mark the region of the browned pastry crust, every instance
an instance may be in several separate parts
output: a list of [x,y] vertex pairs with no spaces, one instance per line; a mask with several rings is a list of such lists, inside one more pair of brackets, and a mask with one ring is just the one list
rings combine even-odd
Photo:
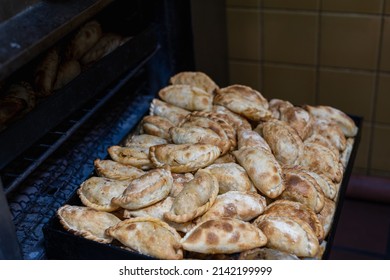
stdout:
[[314,133],[313,135],[312,133],[309,137],[305,139],[304,144],[308,143],[312,143],[322,145],[327,148],[331,150],[335,155],[338,159],[340,157],[340,153],[338,149],[334,146],[330,140],[324,136],[320,134]]
[[154,166],[157,167],[169,166],[172,172],[179,173],[193,172],[199,169],[207,166],[214,162],[215,159],[219,157],[220,153],[220,149],[216,146],[207,144],[166,144],[164,145],[159,145],[150,147],[150,159]]
[[183,259],[183,252],[181,248],[180,241],[181,237],[176,231],[166,223],[158,219],[150,217],[139,217],[125,220],[106,230],[106,234],[113,237],[126,246],[126,249],[129,249],[137,251],[143,254],[162,259]]
[[169,82],[174,85],[180,84],[183,85],[188,85],[197,87],[202,89],[210,94],[214,94],[215,90],[219,88],[218,86],[209,76],[202,72],[196,71],[198,72],[183,71],[185,72],[180,72],[175,75],[171,77]]
[[166,118],[176,126],[191,112],[189,111],[184,109],[171,104],[170,104],[158,99],[153,99],[151,104],[149,108],[149,114],[153,116],[154,115]]
[[81,67],[78,61],[76,60],[70,60],[66,61],[63,61],[58,68],[57,77],[53,86],[53,90],[57,90],[62,88],[63,87],[75,78],[81,73]]
[[307,170],[302,170],[302,172],[307,174],[317,181],[317,183],[320,187],[323,192],[325,197],[330,199],[333,200],[335,199],[338,191],[336,184],[327,177],[323,175]]
[[213,97],[205,91],[199,88],[188,85],[170,85],[160,90],[158,94],[160,98],[164,101],[168,103],[187,110],[192,111],[201,111],[203,110],[210,111],[212,106],[212,101]]
[[114,226],[120,222],[121,220],[114,215],[110,213],[102,212],[86,207],[82,206],[78,206],[64,205],[57,210],[57,215],[61,224],[63,225],[65,229],[77,235],[97,242],[104,243],[108,243],[112,242],[113,238],[105,234],[105,230],[112,226]]
[[208,220],[196,226],[181,239],[181,243],[184,249],[188,251],[210,254],[229,254],[239,252],[263,246],[267,243],[267,238],[261,230],[252,224],[237,219],[227,218],[222,218],[217,220]]
[[276,119],[280,119],[281,117],[281,111],[291,107],[293,107],[295,106],[288,101],[279,99],[271,99],[269,102],[269,110],[271,111],[272,115],[272,117]]
[[214,161],[215,164],[228,163],[236,163],[236,159],[234,155],[232,153],[228,153],[226,154],[222,156],[221,156]]
[[120,35],[112,33],[104,33],[94,46],[89,49],[80,59],[80,63],[84,65],[88,65],[93,63],[110,53],[122,44],[123,39]]
[[346,138],[343,133],[342,129],[333,121],[330,120],[316,119],[315,120],[313,127],[312,135],[320,135],[325,138],[329,140],[329,141],[333,146],[335,148],[340,151],[344,151],[346,144]]
[[57,49],[53,48],[47,52],[45,56],[41,62],[40,62],[35,71],[34,84],[36,91],[39,96],[47,96],[52,94],[53,87],[56,79],[60,59]]
[[124,141],[124,146],[131,147],[135,144],[139,144],[148,146],[149,147],[157,145],[166,144],[169,142],[165,139],[154,135],[146,134],[140,134],[138,135],[129,135]]
[[161,138],[169,140],[170,138],[169,129],[175,125],[172,123],[167,119],[163,117],[157,116],[150,116],[150,115],[144,117],[141,122],[141,133],[149,134],[152,135],[157,136]]
[[257,248],[241,252],[238,258],[240,260],[299,260],[299,258],[295,255],[291,254],[281,251],[269,248],[263,247],[261,248]]
[[312,116],[305,110],[303,108],[297,107],[288,107],[288,108],[281,110],[280,119],[282,121],[284,121],[295,130],[302,140],[306,139],[311,133],[313,128],[314,121]]
[[145,170],[151,169],[153,166],[149,158],[149,152],[150,144],[130,144],[126,147],[116,146],[112,146],[108,148],[108,152],[110,156],[113,160],[122,164],[129,165]]
[[352,152],[354,141],[355,141],[354,138],[348,138],[346,143],[346,147],[344,151],[342,153],[340,158],[340,162],[341,162],[345,170],[349,161],[350,156]]
[[329,199],[325,198],[325,203],[323,208],[321,212],[317,214],[319,220],[322,224],[324,229],[324,236],[326,237],[329,233],[332,225],[335,212],[336,208],[336,203],[333,201]]
[[231,124],[236,131],[240,128],[243,129],[251,130],[252,128],[250,123],[243,117],[231,111],[227,108],[223,106],[218,105],[214,105],[212,108],[212,112],[218,113],[218,114],[223,116],[223,120],[224,119],[230,124]]
[[175,197],[181,192],[184,187],[184,183],[186,183],[194,179],[194,175],[191,173],[182,173],[184,174],[176,173],[172,173],[173,181],[173,183],[171,191],[169,195],[170,196],[174,198]]
[[254,130],[238,129],[237,134],[237,136],[238,150],[244,147],[260,147],[272,152],[271,149],[268,144],[260,134]]
[[145,172],[135,167],[134,167],[127,165],[122,164],[111,160],[106,160],[96,159],[94,162],[95,171],[99,176],[104,177],[111,179],[118,180],[132,180],[137,178],[143,175]]

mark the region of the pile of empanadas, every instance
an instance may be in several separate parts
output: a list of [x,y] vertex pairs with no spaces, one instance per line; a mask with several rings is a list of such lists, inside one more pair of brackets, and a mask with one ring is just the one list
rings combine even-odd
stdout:
[[58,215],[65,228],[86,238],[105,243],[112,242],[129,250],[161,259],[201,258],[206,259],[292,259],[321,258],[332,223],[341,182],[352,148],[357,129],[352,119],[337,109],[325,106],[295,106],[287,101],[273,99],[269,101],[257,91],[247,86],[237,85],[221,88],[205,74],[200,72],[181,72],[170,79],[170,85],[160,90],[158,97],[151,102],[149,114],[140,122],[139,131],[130,135],[119,145],[108,147],[109,159],[95,159],[96,175],[83,182],[78,190],[78,194],[84,206],[63,206],[58,211]]

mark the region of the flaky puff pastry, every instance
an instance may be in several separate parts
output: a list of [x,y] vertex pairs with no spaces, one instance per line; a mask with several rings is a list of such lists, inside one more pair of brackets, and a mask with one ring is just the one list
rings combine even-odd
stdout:
[[122,194],[112,198],[112,203],[121,207],[125,209],[133,210],[138,209],[149,206],[157,202],[162,200],[167,197],[170,192],[173,183],[173,179],[170,171],[163,169],[155,169],[150,171],[138,178],[131,181],[128,187],[124,190]]
[[322,119],[326,121],[334,121],[341,128],[343,132],[346,137],[352,137],[356,136],[358,129],[355,123],[350,117],[340,110],[329,106],[313,106],[305,105],[304,108],[306,110],[312,115],[317,118]]
[[162,167],[168,165],[172,172],[179,173],[183,173],[192,172],[209,165],[214,162],[215,159],[219,157],[220,153],[220,149],[216,146],[207,144],[167,144],[165,145],[159,145],[150,147],[150,159],[155,167]]
[[176,231],[166,223],[158,219],[150,217],[139,217],[137,218],[127,219],[106,230],[106,234],[114,238],[130,249],[141,253],[150,256],[161,259],[183,259],[183,253],[180,242],[181,237]]
[[301,220],[291,217],[278,216],[271,214],[265,214],[258,217],[254,222],[254,224],[261,229],[266,236],[268,241],[266,247],[286,252],[301,257],[312,257],[316,255],[319,249],[319,244],[317,236],[309,225]]
[[307,111],[302,108],[294,106],[295,107],[289,107],[282,110],[281,109],[280,116],[280,120],[285,122],[291,127],[295,130],[302,140],[306,139],[311,133],[313,128],[314,121],[312,116]]
[[202,89],[210,94],[213,94],[215,90],[219,88],[218,86],[209,76],[202,72],[196,71],[195,72],[189,71],[183,71],[185,72],[180,72],[170,78],[169,82],[174,85],[179,85],[177,84],[194,86]]
[[175,125],[167,119],[163,117],[157,116],[150,116],[150,115],[144,117],[141,122],[141,133],[149,134],[152,135],[157,136],[164,139],[170,140],[169,129]]
[[110,155],[111,159],[115,161],[125,165],[129,165],[145,170],[152,169],[153,165],[149,158],[149,152],[150,144],[128,144],[127,147],[116,146],[112,146],[108,148],[108,154]]
[[190,221],[204,214],[214,203],[218,194],[219,187],[217,179],[208,171],[200,168],[195,174],[194,179],[184,184],[183,190],[175,197],[174,202],[170,211],[164,214],[164,218],[172,222],[182,223]]
[[324,229],[324,234],[325,238],[329,233],[333,222],[334,215],[336,210],[336,203],[333,201],[329,199],[325,198],[325,203],[323,208],[320,213],[317,214],[317,216],[319,220],[322,224]]
[[219,164],[212,164],[205,168],[205,169],[209,171],[217,178],[219,186],[219,195],[230,191],[250,191],[252,187],[252,183],[247,174],[244,168],[236,163],[223,163]]
[[303,144],[302,140],[299,136],[296,131],[285,122],[277,120],[270,120],[260,124],[254,130],[259,133],[269,145],[276,159],[283,165],[292,165],[296,164],[303,152]]
[[137,135],[130,135],[125,138],[124,142],[124,146],[126,147],[130,147],[134,145],[135,144],[140,144],[145,145],[149,147],[157,145],[166,144],[169,142],[166,139],[156,136],[148,134],[141,134]]
[[268,144],[260,134],[254,130],[238,129],[237,134],[237,136],[238,150],[245,147],[260,147],[272,152],[271,149]]
[[267,242],[267,239],[264,233],[258,228],[248,222],[245,222],[237,219],[229,218],[222,218],[214,220],[208,220],[196,226],[181,239],[181,244],[185,250],[195,252],[209,254],[228,254],[240,252],[251,249],[264,246]]
[[250,120],[257,121],[265,120],[271,118],[271,113],[268,109],[268,102],[261,94],[261,93],[247,86],[239,85],[232,85],[227,87],[219,89],[216,94],[213,101],[215,105],[219,105],[224,106],[230,110],[236,113],[245,117]]
[[325,197],[321,188],[315,179],[307,173],[303,172],[298,168],[283,168],[284,180],[286,188],[280,196],[281,199],[296,201],[304,204],[317,213],[321,211],[324,206],[324,199]]
[[153,115],[163,117],[167,119],[171,122],[176,126],[191,112],[189,111],[184,109],[171,104],[170,104],[158,99],[153,99],[150,105],[149,110],[149,114],[153,116]]
[[91,208],[82,206],[77,206],[65,205],[57,210],[57,215],[61,224],[63,225],[65,229],[77,235],[97,242],[104,243],[112,243],[113,238],[105,233],[105,230],[119,223],[121,220],[114,215],[110,213],[98,211]]
[[276,216],[291,217],[299,219],[308,224],[313,230],[317,237],[320,243],[324,238],[324,229],[322,224],[319,220],[315,212],[311,209],[305,205],[299,202],[289,201],[290,200],[279,199],[268,205],[263,214],[271,214]]
[[227,108],[223,106],[218,105],[214,105],[212,108],[212,112],[219,113],[217,114],[223,115],[223,117],[228,123],[232,125],[235,130],[238,130],[239,128],[244,129],[251,130],[252,128],[249,122],[243,117],[233,112]]
[[239,150],[233,152],[238,162],[246,171],[253,183],[256,188],[264,195],[270,198],[276,198],[284,191],[285,187],[283,180],[282,174],[282,170],[279,163],[276,160],[272,153],[271,153],[265,149],[257,147],[246,147]]
[[84,205],[92,208],[98,210],[102,211],[111,212],[117,210],[119,206],[111,202],[111,199],[115,197],[120,196],[123,192],[128,186],[130,182],[128,181],[124,181],[114,180],[102,177],[91,177],[82,183],[77,191],[81,201]]
[[135,167],[130,166],[126,165],[110,160],[106,160],[96,159],[94,162],[95,171],[99,176],[104,177],[111,179],[118,180],[132,180],[142,176],[145,172]]
[[250,192],[234,191],[230,191],[223,194],[217,196],[215,203],[211,207],[206,213],[196,220],[197,223],[201,223],[208,220],[217,220],[221,218],[233,218],[238,219],[244,221],[250,221],[258,216],[263,213],[266,206],[266,202],[264,197],[257,193]]
[[164,101],[168,103],[187,110],[192,111],[204,111],[202,110],[211,111],[213,96],[208,93],[200,88],[188,85],[170,85],[160,90],[158,94],[160,98]]

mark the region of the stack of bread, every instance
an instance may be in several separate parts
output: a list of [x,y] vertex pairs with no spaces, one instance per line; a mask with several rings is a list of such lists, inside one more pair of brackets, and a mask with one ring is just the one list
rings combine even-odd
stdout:
[[157,98],[152,101],[149,114],[143,118],[137,132],[129,135],[121,145],[114,145],[108,148],[110,159],[98,159],[94,160],[96,175],[83,182],[77,192],[84,206],[65,205],[57,211],[60,220],[66,229],[74,233],[99,242],[118,244],[129,250],[161,259],[201,258],[206,259],[289,259],[321,258],[331,226],[337,203],[340,184],[352,149],[357,128],[353,120],[340,110],[327,106],[295,106],[288,101],[276,99],[268,100],[259,92],[247,86],[237,84],[220,89],[213,80],[202,72],[181,72],[170,78],[170,85],[160,90]]

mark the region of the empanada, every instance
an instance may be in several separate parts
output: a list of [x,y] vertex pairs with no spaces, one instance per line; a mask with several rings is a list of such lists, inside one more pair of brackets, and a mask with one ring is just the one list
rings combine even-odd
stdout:
[[236,113],[245,117],[250,120],[257,121],[266,120],[270,118],[271,114],[268,108],[268,103],[266,99],[261,95],[261,93],[249,87],[241,85],[232,85],[218,90],[214,98],[213,102],[215,105],[219,105],[224,106],[230,110]]
[[238,162],[246,171],[253,183],[256,188],[264,195],[270,198],[276,198],[283,192],[285,188],[282,176],[282,170],[279,164],[276,160],[272,153],[262,148],[256,147],[246,147],[239,150],[233,152]]
[[240,149],[244,147],[260,147],[272,152],[271,149],[268,144],[264,139],[263,137],[259,135],[260,134],[253,130],[239,129],[238,129],[237,133],[237,137],[238,149]]
[[166,139],[156,136],[148,134],[140,134],[138,135],[129,135],[124,141],[124,146],[126,147],[130,147],[134,145],[135,144],[140,144],[145,145],[149,147],[157,145],[166,144],[169,142]]
[[224,119],[226,119],[228,123],[232,125],[235,130],[238,130],[239,128],[244,129],[251,130],[252,128],[249,122],[243,117],[231,111],[225,107],[223,106],[218,105],[214,105],[212,108],[212,112],[214,112],[224,116]]
[[282,109],[280,112],[280,120],[285,122],[291,127],[295,130],[302,140],[306,139],[311,133],[313,128],[314,121],[312,116],[305,110],[303,108],[297,107],[287,107],[289,108]]
[[145,172],[137,168],[132,166],[126,165],[110,160],[104,160],[96,159],[94,162],[95,171],[99,176],[104,177],[111,179],[118,180],[132,180],[142,176]]
[[157,99],[153,99],[150,106],[149,110],[149,114],[153,116],[154,115],[166,118],[176,126],[191,112],[189,111],[184,109],[165,102],[161,100]]
[[98,211],[91,208],[86,207],[82,206],[77,206],[65,205],[57,210],[57,215],[61,224],[63,225],[65,229],[77,235],[97,242],[104,243],[108,243],[112,242],[113,238],[105,234],[105,230],[119,223],[121,220],[114,215],[110,213]]
[[194,179],[194,175],[191,173],[186,173],[182,174],[178,173],[172,173],[173,181],[173,183],[171,191],[169,195],[169,196],[174,197],[175,197],[181,192],[184,187],[184,183],[186,183]]
[[185,72],[180,72],[170,78],[169,82],[174,85],[188,85],[197,87],[202,89],[210,94],[213,94],[215,90],[219,88],[218,86],[209,76],[202,72],[197,72],[183,71]]
[[324,205],[324,195],[322,190],[315,179],[308,174],[303,172],[298,168],[284,168],[283,171],[285,186],[286,188],[280,196],[281,199],[285,199],[299,202],[306,205],[315,212],[317,213],[321,211]]
[[214,161],[215,164],[228,163],[236,163],[236,159],[234,155],[230,153],[228,153],[226,154],[222,156],[221,156]]
[[325,238],[329,233],[333,222],[334,215],[336,210],[336,203],[333,201],[329,199],[325,198],[325,201],[324,206],[320,213],[317,214],[317,216],[319,220],[322,224],[324,229],[324,234]]
[[204,214],[213,204],[218,194],[219,187],[217,179],[208,171],[200,168],[195,174],[194,179],[184,184],[184,188],[175,198],[174,202],[170,211],[164,214],[164,218],[173,222],[182,223],[190,221]]
[[294,107],[295,106],[288,101],[279,99],[271,99],[269,102],[269,110],[271,111],[272,117],[276,119],[280,119],[281,115],[281,111],[282,111],[285,109],[292,107]]
[[141,122],[141,134],[143,133],[152,135],[169,140],[170,139],[169,130],[172,127],[174,127],[174,124],[172,123],[167,119],[163,117],[157,116],[150,116],[150,115],[144,117]]
[[224,163],[220,164],[212,164],[204,169],[211,171],[209,172],[214,175],[218,181],[219,187],[219,195],[230,191],[241,191],[245,192],[250,190],[252,186],[251,180],[249,178],[244,168],[239,165],[235,163]]
[[130,144],[126,147],[116,146],[112,146],[108,148],[108,152],[110,156],[114,161],[127,165],[129,165],[145,170],[151,169],[153,166],[149,158],[149,152],[150,144]]
[[138,209],[149,206],[157,202],[162,200],[167,197],[170,192],[173,183],[173,179],[170,171],[163,169],[155,169],[150,171],[138,178],[131,181],[128,187],[124,190],[122,194],[112,198],[112,203],[121,207],[127,209],[131,210]]
[[58,69],[57,77],[53,86],[53,90],[59,90],[75,78],[81,73],[81,67],[78,61],[76,60],[69,60],[61,63]]
[[336,197],[338,190],[336,184],[327,177],[323,175],[307,170],[302,170],[302,172],[307,174],[314,178],[326,197],[332,200],[334,200]]
[[187,110],[192,111],[200,111],[205,110],[210,112],[212,105],[213,96],[208,93],[200,88],[187,85],[170,85],[160,90],[158,94],[160,98],[164,101],[168,103]]
[[35,71],[34,84],[36,91],[39,96],[47,96],[52,94],[53,86],[55,82],[57,75],[58,68],[60,59],[59,56],[58,51],[55,47],[47,52],[45,56],[41,62],[40,62]]
[[266,202],[264,197],[259,194],[251,192],[234,191],[230,191],[223,194],[218,195],[214,203],[209,210],[196,221],[197,223],[201,223],[208,220],[217,220],[221,218],[233,218],[238,219],[244,221],[250,221],[258,216],[263,213],[266,206]]
[[299,258],[295,255],[287,253],[282,251],[264,247],[262,248],[257,248],[242,252],[240,254],[238,258],[240,260],[299,260]]
[[320,134],[314,133],[316,134],[311,134],[309,137],[304,140],[304,144],[308,143],[312,143],[322,145],[327,148],[331,150],[335,155],[338,159],[340,157],[340,153],[338,149],[333,144],[329,139]]
[[315,119],[315,122],[314,122],[312,134],[315,135],[320,135],[325,138],[328,139],[333,146],[340,151],[344,151],[346,144],[346,138],[343,133],[341,129],[335,122],[328,120],[319,119]]
[[330,106],[313,106],[305,105],[304,108],[312,115],[317,118],[322,119],[328,121],[330,120],[336,122],[338,126],[342,129],[343,132],[346,137],[352,137],[356,136],[358,129],[356,125],[352,119],[347,115],[343,112],[338,109],[334,108]]
[[92,47],[84,54],[80,60],[80,62],[84,65],[88,65],[93,63],[97,61],[111,52],[121,45],[123,39],[120,35],[112,33],[106,33],[102,35],[102,36],[93,47]]
[[158,219],[150,217],[139,217],[125,220],[106,230],[106,234],[116,239],[127,247],[146,255],[161,259],[183,259],[183,253],[180,242],[181,237],[177,232],[166,223]]
[[354,141],[355,141],[354,138],[348,138],[346,144],[346,146],[340,157],[340,161],[342,164],[345,170],[349,161],[353,149]]
[[185,250],[190,251],[208,254],[228,254],[240,252],[251,249],[263,246],[267,243],[267,238],[261,230],[252,224],[237,219],[227,218],[223,218],[215,220],[208,220],[197,225],[182,238],[180,242]]
[[269,121],[262,123],[256,127],[255,131],[259,133],[269,145],[276,159],[283,165],[292,165],[296,164],[303,152],[303,144],[302,140],[299,136],[296,131],[285,122],[277,120],[269,120]]
[[219,157],[220,153],[220,149],[216,146],[207,144],[167,144],[165,145],[159,145],[150,147],[150,159],[155,167],[162,167],[166,165],[170,166],[172,172],[179,173],[183,173],[195,171],[199,169],[207,166],[214,162],[215,159]]
[[268,205],[263,214],[271,214],[275,216],[291,217],[299,219],[308,224],[312,229],[316,235],[319,241],[324,240],[324,229],[322,224],[319,220],[315,212],[311,209],[305,205],[299,202],[292,201],[281,199],[279,199]]
[[312,257],[316,255],[319,249],[319,244],[317,236],[312,229],[307,223],[302,221],[302,220],[290,217],[276,216],[272,214],[267,214],[259,216],[255,221],[254,224],[260,228],[266,236],[268,240],[266,246],[270,248],[286,252],[301,257]]
[[123,192],[129,185],[129,181],[124,181],[114,180],[102,177],[90,177],[81,184],[77,192],[83,204],[94,209],[101,211],[111,212],[117,210],[119,206],[111,202],[111,199],[115,197],[120,196]]

